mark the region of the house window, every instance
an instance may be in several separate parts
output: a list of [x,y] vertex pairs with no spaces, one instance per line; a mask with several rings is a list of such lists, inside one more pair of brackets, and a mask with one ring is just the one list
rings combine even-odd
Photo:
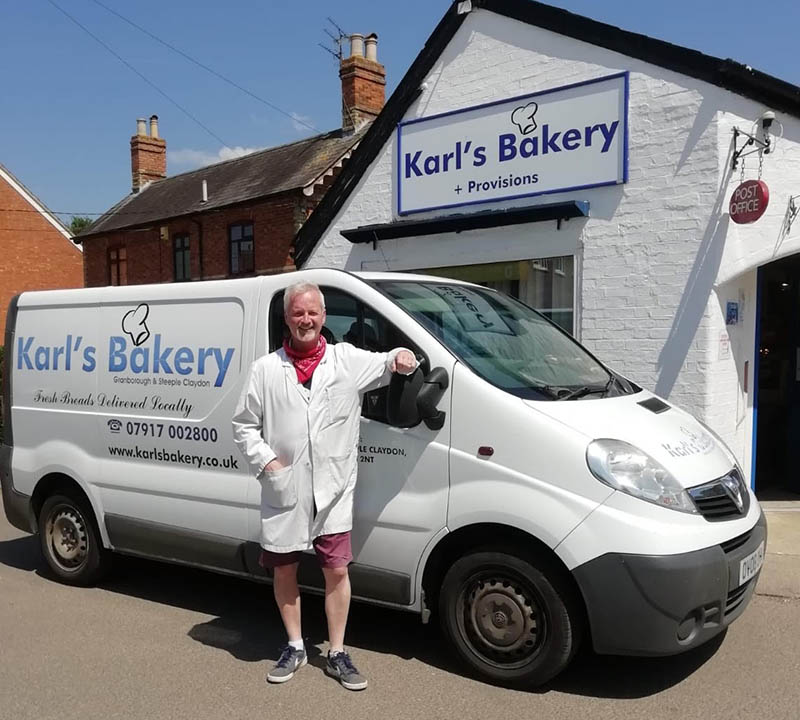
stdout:
[[126,248],[121,247],[119,248],[113,248],[108,250],[109,284],[113,286],[128,285],[127,270],[127,261]]
[[243,223],[229,226],[230,262],[230,271],[232,275],[250,273],[254,271],[254,258],[253,227],[253,223]]
[[173,241],[174,263],[174,278],[176,282],[191,280],[190,251],[189,234],[175,235]]

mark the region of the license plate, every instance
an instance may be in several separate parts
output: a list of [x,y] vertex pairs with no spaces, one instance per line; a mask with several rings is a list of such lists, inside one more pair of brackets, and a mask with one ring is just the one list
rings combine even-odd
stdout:
[[763,565],[765,550],[765,545],[763,541],[756,550],[741,560],[739,568],[739,585],[743,584],[755,576]]

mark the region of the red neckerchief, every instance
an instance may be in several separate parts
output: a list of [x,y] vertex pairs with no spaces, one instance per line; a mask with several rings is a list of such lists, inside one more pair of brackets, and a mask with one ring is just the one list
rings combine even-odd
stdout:
[[299,383],[305,383],[312,375],[314,371],[319,364],[324,354],[326,346],[326,342],[324,337],[320,334],[317,346],[309,351],[303,352],[298,352],[291,347],[288,339],[284,340],[283,347],[287,355],[294,365]]

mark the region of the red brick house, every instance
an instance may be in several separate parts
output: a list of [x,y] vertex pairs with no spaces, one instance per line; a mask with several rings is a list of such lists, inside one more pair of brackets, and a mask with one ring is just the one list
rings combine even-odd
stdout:
[[71,233],[54,214],[5,167],[0,164],[0,331],[4,332],[7,308],[12,297],[22,291],[79,287],[83,286],[82,252],[71,240]]
[[293,245],[295,235],[323,196],[362,137],[366,128],[383,107],[385,95],[385,70],[376,57],[377,36],[352,35],[350,56],[341,60],[342,122],[341,129],[167,178],[165,140],[159,136],[157,116],[150,117],[148,133],[146,120],[138,120],[137,134],[131,138],[132,192],[75,239],[84,246],[84,276],[86,286],[152,283],[229,278],[294,270]]

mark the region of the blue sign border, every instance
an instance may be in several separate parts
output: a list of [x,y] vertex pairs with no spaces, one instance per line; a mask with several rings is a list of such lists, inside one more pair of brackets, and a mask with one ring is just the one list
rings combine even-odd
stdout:
[[[629,70],[610,75],[522,95],[503,99],[456,110],[401,122],[397,126],[397,183],[397,213],[401,216],[444,209],[491,203],[497,203],[527,197],[532,197],[628,183],[628,168],[629,150],[628,141],[629,107]],[[624,95],[623,120],[624,135],[623,140],[623,172],[622,183],[613,181],[561,188],[537,192],[526,193],[498,198],[492,198],[407,210],[402,210],[402,186],[401,179],[402,157],[402,129],[406,126],[435,119],[463,113],[516,101],[520,101],[569,89],[608,81],[623,77],[623,91]]]

